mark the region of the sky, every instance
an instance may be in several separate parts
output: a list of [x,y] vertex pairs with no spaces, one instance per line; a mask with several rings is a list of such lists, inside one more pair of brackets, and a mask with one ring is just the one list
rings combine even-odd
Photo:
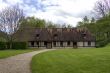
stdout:
[[81,21],[84,16],[92,16],[92,11],[94,7],[94,5],[97,0],[0,0],[0,10],[1,10],[8,6],[19,4],[20,8],[22,8],[23,9],[26,16],[33,16],[41,19],[45,19],[46,21],[50,21],[54,23],[63,24],[69,24],[73,26],[76,26],[78,21]]

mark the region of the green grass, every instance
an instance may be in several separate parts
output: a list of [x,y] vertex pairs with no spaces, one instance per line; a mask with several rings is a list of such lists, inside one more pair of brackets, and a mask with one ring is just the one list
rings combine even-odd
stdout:
[[0,59],[5,58],[16,55],[18,54],[30,52],[35,50],[0,50]]
[[89,49],[68,49],[56,50],[42,53],[37,55],[33,57],[31,64],[32,68],[32,73],[110,73],[110,47],[106,47],[104,48],[97,48],[91,49],[93,48]]

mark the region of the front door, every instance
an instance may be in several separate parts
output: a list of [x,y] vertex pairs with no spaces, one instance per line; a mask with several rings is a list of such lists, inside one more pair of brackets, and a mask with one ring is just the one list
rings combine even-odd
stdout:
[[73,47],[76,48],[77,48],[77,42],[73,42]]
[[47,48],[50,49],[52,48],[52,43],[51,42],[47,42]]

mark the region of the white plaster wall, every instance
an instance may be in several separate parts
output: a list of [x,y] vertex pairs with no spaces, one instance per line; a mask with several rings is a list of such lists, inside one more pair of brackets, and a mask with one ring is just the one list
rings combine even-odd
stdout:
[[43,46],[44,46],[44,42],[40,42],[40,45]]
[[91,46],[94,47],[95,47],[95,42],[91,42]]
[[67,42],[63,42],[63,46],[67,46]]
[[82,47],[83,46],[83,42],[77,42],[77,46],[80,47],[81,46]]
[[69,46],[67,41],[67,46],[69,47],[73,47],[73,41],[72,43],[71,41]]
[[37,46],[37,44],[38,43],[34,42],[34,46]]
[[31,46],[31,42],[27,43],[30,45],[28,46]]
[[60,46],[60,42],[56,42],[56,46]]
[[84,42],[84,46],[88,47],[86,46],[88,46],[88,42]]

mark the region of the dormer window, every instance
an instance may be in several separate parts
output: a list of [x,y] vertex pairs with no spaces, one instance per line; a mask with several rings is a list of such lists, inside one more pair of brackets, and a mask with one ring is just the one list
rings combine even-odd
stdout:
[[58,36],[56,35],[58,34],[54,34],[54,37]]
[[82,37],[85,38],[86,38],[86,33],[82,33]]
[[36,34],[36,37],[39,38],[39,34]]
[[54,34],[54,39],[56,39],[58,35],[56,34]]

